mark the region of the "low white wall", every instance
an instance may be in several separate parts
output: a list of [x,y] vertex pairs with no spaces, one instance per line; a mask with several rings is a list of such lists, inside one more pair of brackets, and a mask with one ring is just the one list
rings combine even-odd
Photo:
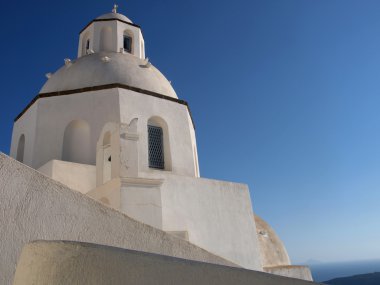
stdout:
[[94,189],[87,193],[85,194],[92,198],[114,209],[119,210],[120,210],[120,180],[118,179],[112,179],[106,183]]
[[305,266],[295,266],[290,265],[286,266],[268,267],[264,268],[265,272],[282,276],[294,278],[311,281],[313,280],[311,272],[309,267]]
[[262,270],[260,251],[248,187],[243,184],[200,178],[196,178],[173,175],[166,173],[164,181],[161,187],[162,215],[163,231],[188,231],[190,242],[215,254],[233,262],[247,269]]
[[84,194],[88,192],[96,187],[96,166],[76,163],[58,160],[52,160],[47,163],[38,169],[38,171],[55,180],[62,183],[70,188],[78,191]]
[[204,285],[232,285],[299,285],[316,284],[311,282],[272,275],[265,273],[205,263],[191,261],[170,257],[90,244],[67,242],[34,242],[25,246],[21,254],[13,285],[22,285],[37,284],[41,285],[62,284],[101,285],[105,284],[120,285],[155,285],[159,284]]
[[0,152],[0,219],[1,223],[0,238],[0,284],[5,285],[11,284],[19,255],[23,246],[27,243],[34,240],[66,240],[81,241],[113,246],[201,261],[229,265],[233,264],[198,247],[164,232],[136,221],[121,213],[105,206],[100,203],[49,178],[35,170],[24,165],[5,155]]

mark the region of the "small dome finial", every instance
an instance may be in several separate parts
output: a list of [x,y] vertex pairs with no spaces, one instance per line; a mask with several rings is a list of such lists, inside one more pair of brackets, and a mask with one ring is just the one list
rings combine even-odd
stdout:
[[113,13],[117,13],[117,11],[118,5],[116,4],[114,4],[112,11]]

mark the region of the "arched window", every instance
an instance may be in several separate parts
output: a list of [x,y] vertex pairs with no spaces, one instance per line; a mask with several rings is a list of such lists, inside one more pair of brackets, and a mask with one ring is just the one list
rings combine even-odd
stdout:
[[21,162],[25,161],[24,160],[25,141],[25,136],[26,135],[22,134],[19,139],[17,148],[17,152],[16,159]]
[[110,180],[111,180],[111,163],[112,159],[111,154],[111,133],[108,131],[104,134],[103,139],[103,145],[102,143],[103,151],[103,184]]
[[165,121],[158,117],[153,117],[148,120],[148,160],[150,168],[160,169],[171,170],[171,162],[169,142],[168,135],[168,129],[167,125]]
[[126,30],[123,35],[123,48],[125,52],[132,53],[132,49],[133,39],[131,32],[130,32]]
[[88,54],[90,49],[90,39],[87,39],[86,44],[86,54]]
[[163,136],[163,131],[161,127],[154,126],[150,125],[148,125],[148,136],[149,158],[149,167],[152,168],[164,169],[165,167],[164,155]]
[[82,50],[81,55],[83,56],[87,54],[90,47],[90,45],[89,32],[87,32],[83,35],[82,40]]
[[62,160],[79,163],[86,164],[91,164],[90,147],[90,129],[89,125],[86,121],[82,120],[74,120],[69,123],[64,132],[63,147],[62,156]]

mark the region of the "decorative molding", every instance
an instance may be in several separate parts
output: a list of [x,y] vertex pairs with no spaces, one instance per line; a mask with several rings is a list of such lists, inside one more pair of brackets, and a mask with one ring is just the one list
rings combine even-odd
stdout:
[[123,139],[131,140],[135,141],[138,141],[139,139],[139,134],[137,133],[125,133],[123,134],[122,134],[119,136]]
[[163,179],[151,179],[147,178],[129,177],[122,177],[120,178],[121,186],[129,186],[148,187],[157,187],[161,186],[164,181]]

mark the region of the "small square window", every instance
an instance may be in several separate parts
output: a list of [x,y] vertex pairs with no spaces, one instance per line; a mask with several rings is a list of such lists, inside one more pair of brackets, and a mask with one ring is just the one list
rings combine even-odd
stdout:
[[128,52],[129,53],[133,52],[132,51],[132,38],[130,36],[126,35],[124,35],[123,41],[123,45],[124,51]]

